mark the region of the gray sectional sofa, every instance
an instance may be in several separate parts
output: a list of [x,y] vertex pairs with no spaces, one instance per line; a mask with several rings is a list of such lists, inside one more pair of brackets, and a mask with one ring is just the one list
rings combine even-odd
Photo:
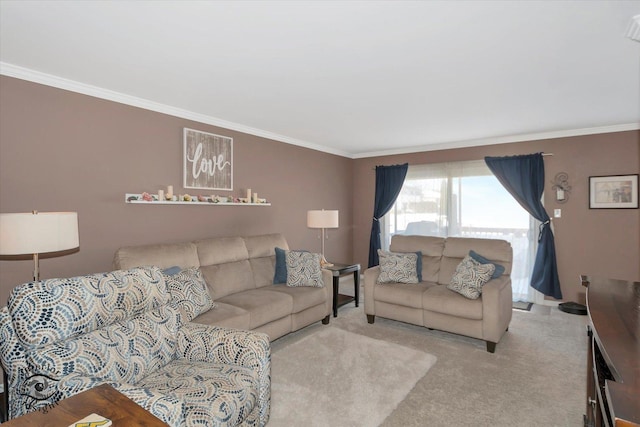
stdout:
[[[494,353],[496,345],[508,328],[512,315],[512,292],[511,283],[512,249],[510,244],[504,240],[422,236],[393,235],[389,251],[403,253],[422,252],[422,282],[415,284],[393,283],[377,284],[381,266],[368,268],[364,274],[364,307],[369,323],[374,323],[377,316],[485,340],[487,351]],[[504,267],[505,271],[500,277],[489,280],[482,288],[482,295],[477,299],[469,299],[447,288],[458,265],[471,249]]]
[[332,277],[330,271],[322,270],[323,287],[290,287],[285,284],[273,284],[275,269],[275,246],[288,250],[288,245],[281,233],[247,237],[220,237],[180,243],[124,247],[117,250],[113,263],[115,269],[128,269],[133,267],[153,265],[166,269],[173,267],[199,267],[205,279],[210,295],[215,302],[215,307],[195,317],[191,322],[264,332],[273,340],[318,321],[329,324],[333,298]]

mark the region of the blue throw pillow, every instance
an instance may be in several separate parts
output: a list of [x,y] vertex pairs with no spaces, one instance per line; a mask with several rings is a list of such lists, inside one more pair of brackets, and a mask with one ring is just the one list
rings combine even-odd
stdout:
[[172,276],[176,275],[182,271],[182,269],[178,266],[172,266],[172,267],[162,270],[163,273],[168,276]]
[[480,255],[471,249],[468,255],[476,261],[482,264],[492,264],[496,267],[491,277],[492,280],[499,277],[505,272],[505,267],[499,264],[497,264]]
[[276,258],[275,271],[273,282],[273,284],[281,284],[286,283],[287,279],[286,253],[286,252],[283,248],[275,247],[275,254]]

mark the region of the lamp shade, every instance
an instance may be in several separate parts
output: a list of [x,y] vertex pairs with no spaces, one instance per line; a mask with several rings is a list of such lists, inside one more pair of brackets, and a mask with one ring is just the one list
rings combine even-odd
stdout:
[[44,212],[42,213],[0,213],[0,255],[10,255],[37,254],[67,250],[79,247],[78,221],[76,212]]
[[307,212],[307,226],[310,228],[338,228],[339,224],[339,210],[311,210]]

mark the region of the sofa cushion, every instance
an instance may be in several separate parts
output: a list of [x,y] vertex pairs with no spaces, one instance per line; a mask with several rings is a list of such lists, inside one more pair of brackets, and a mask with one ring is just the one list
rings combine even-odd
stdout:
[[288,247],[286,240],[282,234],[277,233],[273,234],[244,237],[246,247],[248,251],[249,258],[257,258],[273,256],[275,247],[280,247],[286,250]]
[[479,263],[484,264],[493,264],[495,268],[494,272],[491,277],[493,279],[500,277],[504,273],[505,269],[501,264],[495,263],[472,250],[469,251],[469,256]]
[[249,328],[254,329],[274,320],[291,315],[293,307],[293,301],[291,296],[278,292],[273,292],[262,288],[260,289],[254,289],[225,296],[217,301],[242,308],[250,313],[250,321]]
[[204,266],[227,263],[245,260],[249,258],[248,250],[242,237],[222,237],[199,240],[194,242],[197,248],[197,252],[199,259],[200,265]]
[[292,297],[293,301],[293,313],[298,313],[306,309],[314,306],[323,304],[327,300],[326,287],[321,288],[304,286],[305,287],[295,287],[272,285],[271,286],[263,289],[273,291],[282,292]]
[[225,296],[242,291],[247,290],[254,289],[255,287],[253,274],[249,260],[240,260],[240,261],[209,265],[204,265],[200,268],[205,279],[211,296],[216,301]]
[[252,412],[258,401],[258,379],[255,371],[242,366],[226,364],[216,364],[209,362],[198,362],[181,359],[175,360],[138,382],[137,386],[164,394],[175,396],[184,402],[185,414],[185,426],[202,425],[213,426],[220,425],[238,425]]
[[448,289],[443,285],[436,285],[426,290],[422,296],[422,305],[425,310],[466,319],[479,320],[483,319],[483,310],[482,299],[469,299],[463,296],[458,293]]
[[482,293],[482,288],[486,282],[490,280],[495,268],[494,264],[482,264],[467,255],[458,266],[447,288],[459,293],[464,296],[471,299],[478,299]]
[[210,310],[201,314],[193,319],[192,322],[207,325],[213,325],[231,328],[248,330],[250,327],[250,313],[242,308],[216,301],[216,306],[214,310]]
[[196,246],[192,243],[188,242],[185,243],[145,245],[139,246],[123,247],[117,250],[114,256],[113,264],[115,269],[128,269],[136,267],[153,265],[164,269],[176,266],[183,268],[200,266]]
[[376,284],[374,287],[374,294],[375,300],[408,307],[418,308],[422,308],[422,295],[426,290],[435,285],[433,282],[422,282],[418,284],[403,284],[399,283],[389,284]]
[[432,282],[437,282],[440,268],[440,264],[444,246],[445,239],[440,237],[430,236],[397,235],[393,236],[389,250],[393,252],[415,252],[420,251],[422,254],[422,269],[421,273],[423,281]]
[[471,249],[487,258],[499,263],[505,267],[504,274],[509,275],[511,271],[512,259],[512,249],[510,243],[504,240],[471,238],[450,237],[446,239],[442,258],[439,275],[437,280],[439,284],[448,285],[459,263],[469,254],[469,250]]
[[183,270],[173,275],[169,275],[165,274],[165,281],[174,304],[176,304],[186,321],[190,321],[202,313],[212,309],[215,305],[209,293],[200,269],[193,267]]
[[380,274],[377,281],[379,283],[396,283],[417,284],[419,281],[417,271],[417,265],[418,253],[398,253],[385,251],[378,249],[378,253],[380,265]]
[[286,255],[287,277],[286,282],[287,286],[294,287],[302,286],[323,287],[322,272],[320,264],[321,260],[321,255],[316,253],[292,251],[287,251]]

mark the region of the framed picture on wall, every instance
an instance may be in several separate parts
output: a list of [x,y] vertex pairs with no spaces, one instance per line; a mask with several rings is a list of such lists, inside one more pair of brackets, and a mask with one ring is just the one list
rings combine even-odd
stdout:
[[233,190],[233,138],[185,128],[184,127],[183,146],[183,188],[221,190]]
[[639,174],[633,175],[625,175],[593,176],[589,177],[589,209],[634,209],[639,207],[638,200],[639,195],[638,186],[638,180]]

